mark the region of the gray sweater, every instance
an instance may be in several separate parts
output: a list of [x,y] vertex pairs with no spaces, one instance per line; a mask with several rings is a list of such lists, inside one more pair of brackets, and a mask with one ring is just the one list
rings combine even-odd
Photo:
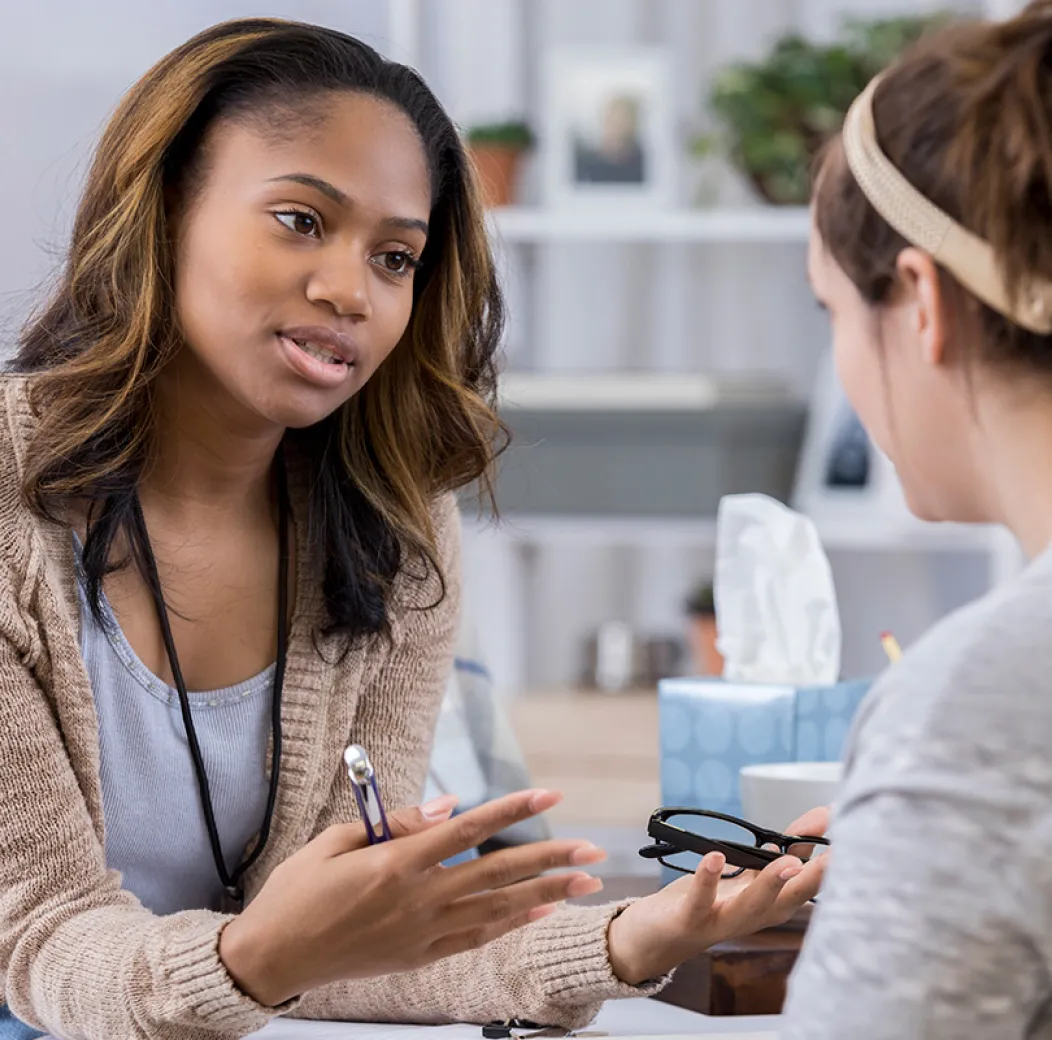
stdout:
[[832,827],[833,850],[826,884],[790,988],[782,1036],[791,1040],[1009,1040],[1052,1036],[1052,552],[1048,550],[1018,577],[937,626],[880,679],[863,705],[850,744],[846,781]]

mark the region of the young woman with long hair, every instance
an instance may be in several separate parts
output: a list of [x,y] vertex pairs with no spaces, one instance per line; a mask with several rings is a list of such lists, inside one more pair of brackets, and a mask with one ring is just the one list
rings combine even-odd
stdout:
[[[603,857],[585,841],[540,842],[443,869],[443,861],[558,800],[553,792],[522,792],[450,820],[451,800],[418,809],[434,725],[451,662],[460,595],[457,489],[487,478],[502,435],[492,402],[503,309],[475,179],[455,127],[417,74],[336,31],[266,18],[213,26],[166,56],[129,90],[104,131],[87,179],[62,277],[22,338],[13,372],[0,383],[0,912],[1,1036],[128,1037],[241,1037],[276,1015],[426,1022],[520,1017],[572,1026],[588,1021],[605,998],[654,992],[673,966],[717,939],[787,916],[816,890],[820,868],[787,858],[734,892],[719,889],[720,861],[637,903],[591,908],[554,907],[601,886],[577,869]],[[366,746],[393,814],[395,840],[368,848],[341,756],[348,743]]]

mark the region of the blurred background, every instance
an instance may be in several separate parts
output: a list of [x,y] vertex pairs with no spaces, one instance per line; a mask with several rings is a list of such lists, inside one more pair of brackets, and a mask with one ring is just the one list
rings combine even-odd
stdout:
[[537,780],[566,787],[569,818],[616,822],[657,804],[655,683],[660,676],[719,671],[711,643],[715,514],[722,494],[758,490],[792,504],[815,518],[832,564],[842,612],[844,677],[871,675],[884,663],[878,634],[891,628],[905,645],[948,611],[978,595],[1019,566],[1015,549],[996,531],[922,527],[906,515],[891,471],[852,422],[828,366],[829,331],[805,284],[807,170],[810,157],[866,80],[933,16],[969,14],[1008,15],[1018,2],[899,0],[294,0],[262,6],[227,0],[164,2],[49,0],[34,4],[4,0],[5,32],[0,35],[0,196],[6,203],[0,246],[0,319],[9,346],[60,257],[90,149],[121,93],[159,56],[208,24],[242,15],[269,14],[320,22],[362,37],[390,57],[418,67],[463,130],[491,195],[491,226],[510,303],[501,412],[516,436],[497,481],[502,523],[465,509],[466,629],[499,697],[505,698]]

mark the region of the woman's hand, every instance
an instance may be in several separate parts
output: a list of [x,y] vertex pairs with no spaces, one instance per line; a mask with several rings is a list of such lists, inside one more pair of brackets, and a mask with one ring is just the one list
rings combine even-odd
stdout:
[[[725,859],[719,852],[706,855],[695,874],[675,881],[657,893],[633,903],[611,922],[608,934],[610,962],[616,976],[632,986],[663,975],[718,942],[785,922],[804,904],[814,897],[820,887],[826,856],[818,856],[804,865],[797,857],[785,856],[767,866],[761,873],[749,872],[732,879],[721,880]],[[828,810],[822,807],[810,811],[787,828],[790,834],[822,836],[828,825]]]
[[456,799],[448,798],[427,806],[428,817],[419,808],[389,815],[394,840],[369,847],[361,823],[332,826],[275,869],[255,899],[221,932],[219,954],[238,987],[262,1004],[273,1006],[313,988],[337,980],[402,972],[483,944],[550,913],[557,901],[598,892],[602,882],[578,871],[540,877],[547,870],[597,863],[606,855],[592,844],[578,840],[547,841],[501,851],[446,869],[441,862],[474,847],[510,825],[550,809],[562,797],[554,792],[526,790],[486,804],[449,820]]

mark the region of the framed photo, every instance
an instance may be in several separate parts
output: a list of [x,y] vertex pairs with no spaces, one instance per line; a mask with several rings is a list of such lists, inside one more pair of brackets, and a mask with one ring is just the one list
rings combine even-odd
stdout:
[[836,374],[831,352],[827,352],[819,370],[811,402],[792,501],[793,508],[814,517],[875,521],[881,518],[908,519],[909,515],[897,476],[891,463],[872,443],[846,398]]
[[671,93],[668,75],[669,56],[662,48],[636,47],[632,48],[556,48],[545,56],[542,118],[544,193],[548,205],[669,205],[675,200],[676,152]]

